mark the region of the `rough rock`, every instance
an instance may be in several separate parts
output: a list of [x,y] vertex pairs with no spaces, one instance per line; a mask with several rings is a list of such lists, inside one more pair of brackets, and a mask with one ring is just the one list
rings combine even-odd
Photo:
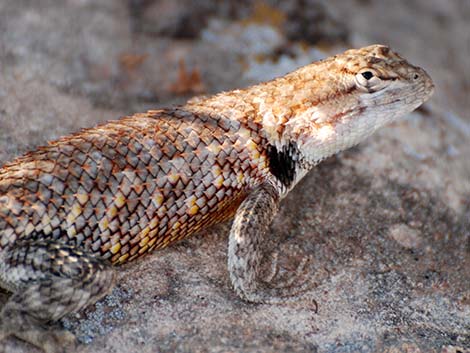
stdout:
[[[383,130],[358,147],[330,159],[311,172],[284,201],[266,244],[267,261],[273,251],[279,251],[285,266],[294,268],[304,255],[314,257],[309,266],[315,287],[301,298],[283,306],[245,304],[231,290],[226,269],[227,223],[119,269],[119,284],[112,294],[88,309],[65,318],[62,323],[81,339],[77,352],[353,352],[470,352],[470,137],[470,49],[467,44],[470,37],[468,2],[456,0],[328,1],[316,18],[333,17],[324,23],[339,23],[348,35],[332,35],[323,40],[316,27],[307,44],[294,41],[305,39],[281,19],[292,21],[302,13],[301,23],[313,32],[302,9],[284,7],[274,1],[252,8],[245,2],[224,2],[215,10],[207,10],[208,1],[192,11],[182,6],[164,6],[171,2],[91,0],[4,1],[0,3],[0,163],[69,132],[130,113],[182,102],[192,95],[171,89],[181,76],[181,60],[189,72],[197,72],[207,93],[239,87],[281,74],[307,62],[339,51],[345,46],[359,46],[376,42],[389,44],[413,62],[428,69],[437,86],[435,97],[419,111]],[[13,338],[6,340],[5,353],[38,352],[33,348]],[[137,27],[135,21],[155,22],[156,27]],[[319,1],[298,1],[300,7]]]

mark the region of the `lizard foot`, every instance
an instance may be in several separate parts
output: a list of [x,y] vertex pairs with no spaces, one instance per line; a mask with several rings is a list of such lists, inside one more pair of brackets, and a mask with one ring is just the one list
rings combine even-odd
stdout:
[[279,252],[274,252],[271,267],[271,271],[267,277],[263,281],[273,288],[280,289],[287,289],[291,290],[293,289],[302,287],[309,282],[307,265],[311,262],[311,256],[304,256],[294,271],[289,270],[283,267],[279,263]]
[[[295,304],[301,295],[314,287],[315,285],[309,274],[310,272],[307,265],[312,261],[312,256],[304,256],[294,271],[282,267],[279,263],[279,252],[274,252],[271,267],[271,271],[267,277],[262,280],[264,289],[264,298],[259,301],[270,304],[286,304],[290,305]],[[314,312],[318,312],[318,305],[316,301],[311,299],[311,307]],[[301,305],[305,309],[305,303]]]
[[0,331],[0,342],[9,336],[13,336],[40,348],[46,353],[63,353],[75,351],[77,344],[75,336],[68,331],[63,329],[57,324],[44,324],[26,313],[7,307],[2,312],[1,316]]
[[304,257],[294,271],[282,267],[279,263],[279,257],[278,253],[274,253],[269,275],[265,278],[261,278],[250,291],[245,291],[242,295],[247,301],[254,302],[276,304],[285,303],[297,298],[301,294],[307,291],[313,287],[313,283],[308,276],[309,272],[307,266],[311,259],[310,257]]
[[75,345],[75,339],[72,334],[62,329],[56,324],[59,319],[72,312],[77,311],[97,301],[111,290],[114,280],[114,273],[109,265],[103,260],[74,247],[51,239],[37,240],[27,239],[23,241],[18,241],[4,253],[0,253],[4,260],[0,262],[0,280],[7,284],[13,293],[4,306],[0,314],[0,340],[8,336],[15,336],[36,346],[43,349],[46,353],[55,353],[70,352],[70,345]]

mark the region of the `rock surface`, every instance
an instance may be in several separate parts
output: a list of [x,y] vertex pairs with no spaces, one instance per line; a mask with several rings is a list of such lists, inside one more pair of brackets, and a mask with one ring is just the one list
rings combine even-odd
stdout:
[[[135,112],[182,102],[195,94],[231,89],[270,78],[347,47],[356,47],[376,42],[387,44],[430,72],[437,86],[436,95],[422,109],[376,134],[365,143],[321,164],[302,181],[283,203],[266,246],[267,254],[278,250],[287,267],[294,267],[303,256],[314,256],[309,268],[316,287],[291,305],[253,305],[242,302],[230,288],[226,267],[227,223],[119,269],[119,284],[112,294],[94,306],[62,321],[82,340],[77,352],[396,352],[470,352],[470,99],[470,46],[470,3],[458,0],[328,1],[261,2],[231,1],[210,2],[133,0],[127,1],[98,0],[36,1],[4,1],[0,3],[0,164],[30,149],[77,129]],[[38,351],[15,339],[8,339],[4,348],[9,353]]]

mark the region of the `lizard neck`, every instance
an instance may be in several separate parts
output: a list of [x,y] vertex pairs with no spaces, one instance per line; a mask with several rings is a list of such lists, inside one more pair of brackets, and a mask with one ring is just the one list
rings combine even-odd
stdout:
[[271,144],[268,145],[266,153],[268,161],[269,170],[274,177],[281,191],[281,196],[284,197],[305,175],[314,165],[307,159],[305,157],[299,149],[295,141],[291,141],[281,147]]

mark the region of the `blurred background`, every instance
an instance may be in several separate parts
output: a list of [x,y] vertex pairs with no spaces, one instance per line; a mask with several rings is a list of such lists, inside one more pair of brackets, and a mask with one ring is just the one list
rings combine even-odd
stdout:
[[[80,352],[261,351],[366,352],[469,352],[470,340],[470,0],[293,0],[289,1],[205,0],[0,0],[0,165],[26,151],[72,131],[132,113],[185,102],[189,98],[242,87],[276,77],[311,62],[348,49],[376,43],[389,45],[412,63],[426,69],[437,85],[433,98],[405,121],[395,123],[359,147],[330,160],[307,178],[285,202],[275,228],[294,264],[296,255],[311,254],[316,257],[311,269],[318,287],[296,306],[252,306],[237,300],[228,283],[225,262],[227,225],[209,232],[203,237],[196,237],[147,260],[125,268],[121,275],[123,284],[110,297],[89,310],[63,321],[87,344],[79,347]],[[27,352],[18,342],[10,340],[7,352]],[[312,311],[313,299],[319,303],[319,315]]]
[[[413,62],[427,69],[436,82],[437,92],[433,101],[436,105],[449,107],[458,117],[468,123],[470,78],[470,2],[466,0],[361,0],[347,1],[293,0],[289,1],[201,0],[66,0],[12,1],[2,0],[0,4],[0,55],[4,80],[16,75],[15,82],[41,78],[44,84],[60,93],[81,97],[95,107],[129,113],[161,105],[184,102],[188,97],[240,87],[275,77],[310,62],[346,49],[376,43],[387,44]],[[3,96],[11,94],[6,81],[2,86]]]

